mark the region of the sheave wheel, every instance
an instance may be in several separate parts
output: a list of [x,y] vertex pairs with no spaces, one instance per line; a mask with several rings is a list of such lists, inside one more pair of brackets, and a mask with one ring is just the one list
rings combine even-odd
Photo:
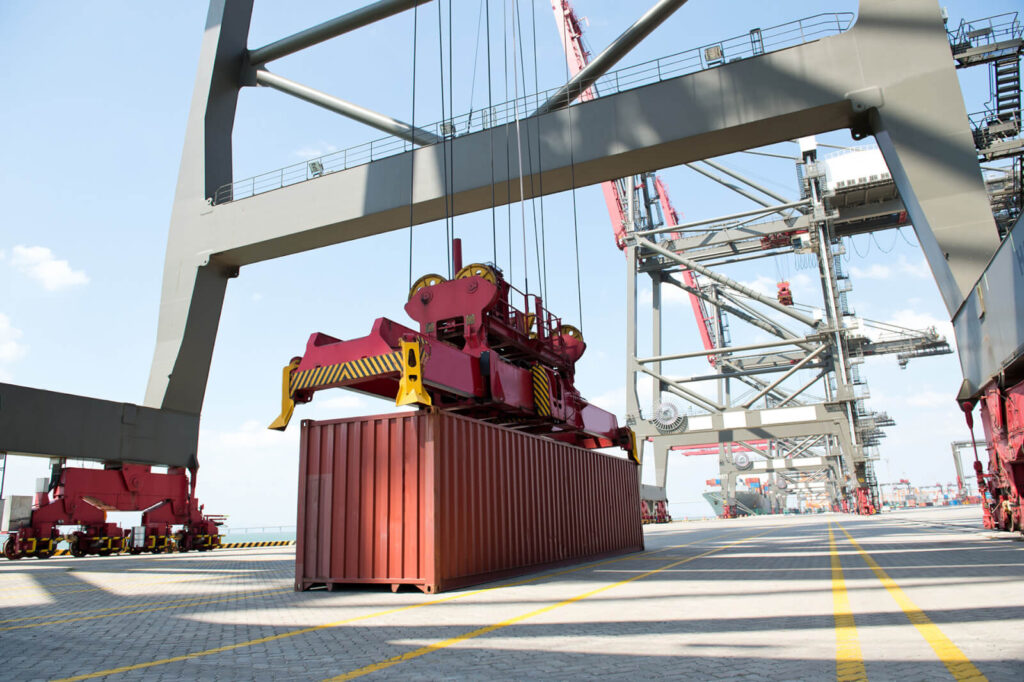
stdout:
[[494,270],[488,265],[480,263],[474,263],[465,266],[456,273],[456,279],[463,279],[475,276],[481,277],[487,282],[494,284],[498,281]]
[[408,297],[410,301],[416,293],[422,289],[431,286],[444,282],[446,279],[440,275],[431,273],[431,274],[424,275],[415,282],[410,289]]
[[566,324],[560,328],[560,333],[563,335],[568,336],[577,340],[584,341],[582,333],[579,329],[574,326]]

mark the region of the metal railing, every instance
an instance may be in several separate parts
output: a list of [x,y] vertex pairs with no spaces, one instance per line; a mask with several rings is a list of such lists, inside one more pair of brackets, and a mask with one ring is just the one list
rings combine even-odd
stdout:
[[[819,14],[712,43],[608,73],[596,82],[593,88],[596,95],[609,95],[693,73],[728,63],[803,44],[847,31],[854,21],[853,12]],[[417,145],[391,135],[224,185],[217,190],[213,199],[213,204],[223,204],[302,182],[408,151]],[[420,127],[441,137],[453,137],[481,131],[527,117],[557,92],[558,87]]]
[[986,45],[990,45],[1009,40],[1021,38],[1024,34],[1017,12],[1008,12],[980,19],[968,21],[962,19],[957,28],[947,31],[950,44],[953,50],[954,55],[965,50]]

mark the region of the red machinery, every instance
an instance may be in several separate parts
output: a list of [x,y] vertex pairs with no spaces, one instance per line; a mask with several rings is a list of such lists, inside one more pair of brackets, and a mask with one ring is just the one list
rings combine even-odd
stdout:
[[[667,502],[663,500],[652,501],[646,500],[640,500],[640,506],[641,518],[642,524],[657,524],[670,523],[672,518],[667,509]],[[651,503],[653,503],[654,511],[651,511]]]
[[[189,478],[184,468],[171,468],[165,473],[154,473],[148,465],[112,464],[103,469],[69,468],[59,464],[54,466],[48,491],[36,493],[30,519],[25,526],[9,534],[4,546],[4,555],[11,560],[26,557],[49,558],[55,553],[60,542],[66,541],[73,556],[96,554],[102,556],[128,551],[132,553],[198,550],[212,549],[220,544],[218,529],[223,517],[205,516],[195,497],[195,473]],[[106,520],[106,511],[143,511],[141,526],[127,531]],[[82,527],[69,535],[61,535],[59,527],[69,525]]]
[[[984,472],[982,462],[976,457],[974,467],[978,480],[978,489],[983,497],[984,527],[1008,531],[1024,531],[1024,381],[1002,390],[994,380],[983,391],[981,399],[981,419],[988,447],[988,473]],[[972,406],[970,402],[962,404],[969,426],[973,429]]]
[[778,293],[777,291],[777,299],[782,305],[789,306],[793,306],[793,298],[789,281],[782,281],[777,284]]
[[615,416],[585,401],[574,387],[574,369],[586,346],[579,331],[545,310],[540,297],[521,293],[509,284],[496,267],[475,263],[462,268],[459,240],[455,241],[454,252],[457,275],[452,281],[435,274],[422,276],[412,287],[405,310],[420,326],[419,332],[382,317],[376,320],[369,336],[345,341],[317,332],[309,338],[304,356],[295,359],[284,369],[282,413],[269,428],[284,430],[297,403],[309,402],[316,391],[343,386],[377,396],[396,399],[397,405],[420,404],[592,449],[618,445],[633,454],[632,431],[618,426]]
[[869,488],[863,487],[858,487],[856,490],[856,513],[860,515],[872,515],[878,512],[871,500]]

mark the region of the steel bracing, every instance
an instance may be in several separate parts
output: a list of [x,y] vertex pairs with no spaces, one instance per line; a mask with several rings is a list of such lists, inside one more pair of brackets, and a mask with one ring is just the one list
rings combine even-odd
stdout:
[[[444,171],[443,147],[394,118],[346,105],[344,99],[269,74],[266,64],[275,58],[355,29],[379,16],[410,8],[422,0],[385,0],[299,34],[251,51],[247,45],[252,1],[213,0],[205,27],[169,231],[156,345],[145,401],[159,420],[200,415],[227,282],[246,265],[409,226],[439,219],[446,217],[446,205],[463,214],[522,199],[519,186],[547,194],[832,130],[848,128],[857,139],[874,134],[951,316],[962,307],[999,244],[938,5],[934,0],[862,0],[856,25],[845,32],[773,52],[756,50],[744,59],[702,61],[698,69],[603,91],[600,97],[520,120],[521,132],[541,148],[522,170],[527,182],[519,184],[518,163],[505,164],[505,148],[516,149],[515,129],[505,123],[480,126],[462,134],[445,127],[429,134],[446,138],[447,152],[459,168],[453,182]],[[307,180],[242,199],[232,192],[218,200],[218,190],[233,187],[231,134],[240,89],[257,86],[261,83],[372,124],[397,127],[403,151],[331,172],[313,173]],[[0,451],[16,433],[24,451],[47,454],[57,447],[44,412],[22,423],[12,422],[0,409]],[[82,433],[87,439],[100,432],[134,441],[125,451],[140,452],[148,442],[109,414]],[[814,350],[833,329],[805,324],[798,315],[778,312],[810,334],[789,350]],[[728,426],[753,440],[776,409],[802,409],[793,399],[784,407],[750,412],[752,421]],[[843,419],[815,405],[813,423],[833,424],[836,438],[855,442]],[[709,415],[710,428],[722,428],[727,412]],[[728,304],[741,311],[753,305],[738,294]],[[614,52],[622,56],[632,38],[625,36]],[[324,201],[328,197],[347,196],[351,201]],[[805,366],[823,362],[824,351]],[[415,166],[415,184],[406,182]],[[647,368],[660,374],[657,362]]]

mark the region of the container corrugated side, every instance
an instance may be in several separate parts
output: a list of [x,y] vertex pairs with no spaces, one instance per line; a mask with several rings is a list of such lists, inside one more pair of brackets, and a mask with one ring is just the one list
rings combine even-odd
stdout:
[[643,549],[636,466],[630,461],[441,412],[418,412],[318,422],[303,421],[301,437],[296,588],[353,583],[411,584],[432,592],[568,562]]

